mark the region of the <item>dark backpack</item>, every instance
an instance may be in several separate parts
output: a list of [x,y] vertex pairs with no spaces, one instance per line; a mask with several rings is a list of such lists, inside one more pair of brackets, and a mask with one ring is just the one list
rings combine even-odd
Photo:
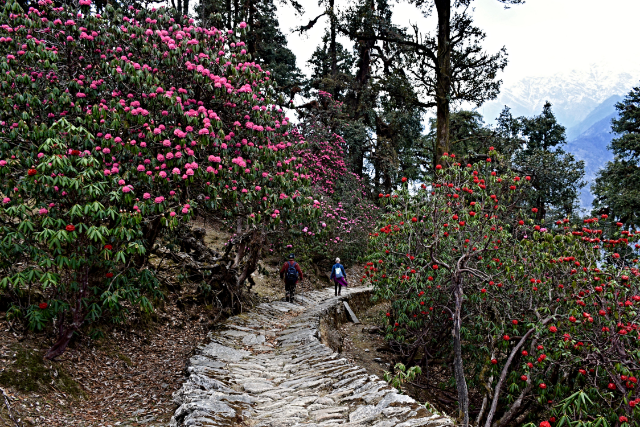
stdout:
[[298,280],[298,272],[296,268],[296,265],[295,260],[292,265],[289,261],[289,266],[285,273],[285,280],[288,282],[294,282]]

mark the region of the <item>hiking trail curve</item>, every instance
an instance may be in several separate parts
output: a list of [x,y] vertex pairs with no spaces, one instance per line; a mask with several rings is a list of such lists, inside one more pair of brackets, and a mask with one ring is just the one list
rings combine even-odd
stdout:
[[292,426],[319,427],[343,426],[348,427],[437,427],[455,425],[450,418],[432,413],[410,397],[399,393],[376,375],[370,375],[362,368],[346,360],[321,342],[323,320],[344,313],[343,301],[368,295],[370,288],[345,288],[342,296],[335,297],[332,288],[295,296],[295,303],[276,301],[258,305],[253,311],[229,318],[220,329],[209,334],[210,343],[199,346],[197,353],[188,362],[186,383],[173,396],[179,406],[171,420],[170,427],[193,426],[286,427]]

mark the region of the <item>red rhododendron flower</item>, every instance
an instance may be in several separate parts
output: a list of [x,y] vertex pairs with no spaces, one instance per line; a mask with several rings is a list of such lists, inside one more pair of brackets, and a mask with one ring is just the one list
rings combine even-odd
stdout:
[[113,249],[112,245],[108,244],[104,246],[104,249],[107,250],[111,250]]
[[112,272],[108,272],[107,274],[106,272],[106,277],[108,278],[112,278],[114,276]]
[[49,306],[48,305],[46,302],[43,302],[39,304],[39,308],[44,310],[45,309]]
[[71,232],[73,232],[75,230],[75,226],[71,224],[70,224],[65,227],[66,231]]
[[37,170],[35,169],[29,169],[28,171],[28,175],[31,176],[33,176],[37,174]]
[[557,328],[555,326],[551,326],[549,329],[549,331],[553,333],[557,332]]
[[541,422],[539,427],[551,427],[551,425],[548,421],[545,421]]

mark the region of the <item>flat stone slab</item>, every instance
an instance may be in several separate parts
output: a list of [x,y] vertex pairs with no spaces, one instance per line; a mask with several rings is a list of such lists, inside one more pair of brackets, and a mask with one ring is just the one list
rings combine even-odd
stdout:
[[266,336],[262,335],[247,334],[243,337],[242,342],[245,345],[260,345],[265,343],[265,337]]
[[243,350],[238,350],[215,343],[210,343],[203,349],[202,354],[213,357],[217,359],[229,362],[237,362],[249,356],[251,353],[247,351]]
[[264,392],[276,388],[274,384],[264,381],[249,381],[249,382],[242,384],[244,390],[250,393],[256,394]]
[[353,311],[347,302],[348,301],[344,301],[343,303],[346,310],[351,320],[354,324],[359,324],[360,322]]

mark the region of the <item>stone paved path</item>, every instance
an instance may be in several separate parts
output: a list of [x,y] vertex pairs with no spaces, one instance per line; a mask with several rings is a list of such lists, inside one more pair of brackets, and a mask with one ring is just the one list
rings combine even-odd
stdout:
[[[181,389],[174,394],[174,399],[179,406],[171,421],[171,426],[230,426],[275,427],[296,426],[317,427],[348,426],[352,427],[369,426],[378,427],[453,426],[451,419],[431,414],[411,398],[400,394],[375,375],[368,375],[365,370],[343,358],[319,341],[320,320],[345,300],[360,292],[366,292],[366,288],[349,288],[342,297],[334,297],[333,288],[296,297],[296,303],[274,302],[258,306],[253,312],[232,317],[225,324],[225,329],[211,334],[211,342],[200,347],[198,354],[190,359],[188,378]],[[267,339],[276,338],[275,346],[270,345]]]

